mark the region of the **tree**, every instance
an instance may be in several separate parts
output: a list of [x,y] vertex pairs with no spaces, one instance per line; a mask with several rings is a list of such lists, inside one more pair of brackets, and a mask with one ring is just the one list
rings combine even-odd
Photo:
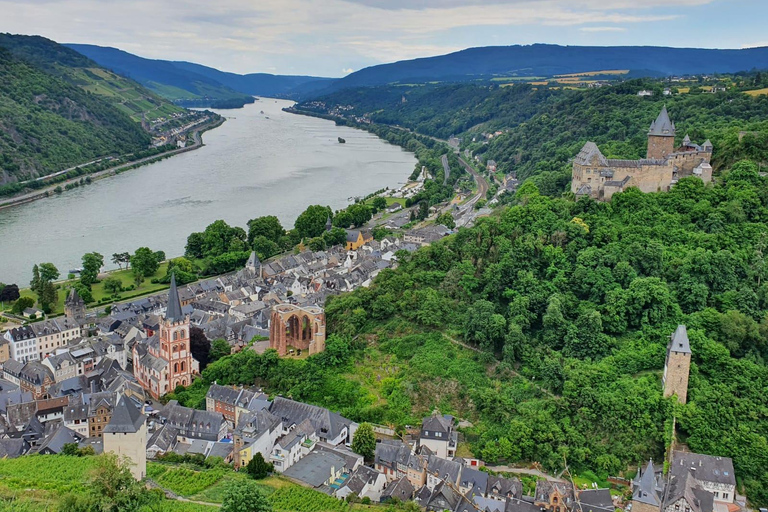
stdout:
[[104,290],[108,292],[113,295],[118,293],[123,290],[122,282],[120,279],[113,277],[109,277],[104,280],[103,283]]
[[370,461],[373,457],[376,446],[376,440],[372,425],[369,423],[361,423],[354,434],[351,446],[352,450]]
[[210,360],[211,343],[206,336],[203,330],[197,327],[193,326],[190,329],[190,349],[193,357],[199,362],[201,371],[207,366]]
[[262,216],[248,221],[248,235],[247,240],[249,246],[252,246],[256,237],[262,236],[278,245],[283,236],[285,235],[285,230],[276,216]]
[[445,212],[437,217],[436,224],[440,224],[450,229],[454,229],[456,225],[453,217],[450,212]]
[[261,261],[265,260],[279,253],[281,249],[279,245],[273,241],[262,235],[259,235],[254,238],[252,245],[253,250],[254,250]]
[[139,272],[145,276],[150,276],[154,275],[159,267],[159,263],[157,259],[157,255],[150,249],[147,247],[139,247],[131,258],[131,263],[134,273]]
[[226,340],[221,338],[217,338],[210,343],[210,347],[209,360],[211,363],[231,354],[231,347]]
[[122,253],[113,253],[111,260],[114,264],[118,265],[119,269],[122,270],[123,259],[122,258]]
[[377,212],[383,210],[387,207],[387,202],[385,198],[381,196],[377,196],[372,200],[371,205],[374,211]]
[[47,314],[51,313],[55,308],[55,306],[58,301],[58,295],[56,287],[51,281],[44,281],[41,286],[40,293],[38,299],[42,310]]
[[10,284],[4,286],[0,292],[0,302],[9,302],[17,300],[20,297],[18,285],[16,284]]
[[134,278],[133,281],[136,289],[137,288],[138,289],[144,281],[145,280],[144,276],[141,272],[135,271],[133,273]]
[[346,232],[343,228],[339,227],[333,227],[332,229],[323,233],[323,238],[327,246],[329,247],[337,245],[342,245],[346,243]]
[[272,463],[267,463],[260,452],[256,452],[253,458],[249,462],[246,467],[246,471],[251,478],[258,480],[265,478],[269,475],[269,473],[274,471],[274,467]]
[[20,297],[14,304],[12,308],[12,312],[16,314],[22,314],[25,309],[30,308],[34,306],[34,299],[27,297]]
[[104,264],[103,256],[96,252],[86,253],[82,258],[82,268],[80,281],[83,285],[88,286],[96,283],[99,271]]
[[351,215],[352,219],[352,224],[356,227],[360,227],[369,221],[372,217],[372,212],[370,207],[364,203],[358,203],[351,205],[347,208],[347,212]]
[[82,300],[86,303],[91,303],[94,301],[91,290],[87,287],[80,283],[76,283],[72,286],[76,291]]
[[46,282],[50,282],[54,281],[58,279],[60,274],[57,268],[51,263],[41,263],[39,266],[40,279]]
[[354,220],[353,216],[349,211],[345,210],[339,210],[333,218],[332,222],[334,226],[344,229],[349,228],[353,224]]
[[33,276],[30,282],[30,288],[34,293],[39,294],[41,283],[41,279],[40,275],[39,266],[35,263],[32,270]]
[[315,237],[307,240],[307,245],[309,249],[316,252],[326,250],[326,243],[324,237]]
[[164,251],[155,251],[154,253],[155,259],[158,263],[158,264],[166,260],[166,256]]
[[321,236],[324,231],[328,217],[332,215],[332,211],[330,207],[318,205],[312,205],[299,215],[295,222],[295,228],[301,238],[311,238]]
[[267,498],[261,491],[259,485],[255,482],[249,480],[245,480],[230,484],[225,490],[221,508],[221,512],[272,512],[272,508]]

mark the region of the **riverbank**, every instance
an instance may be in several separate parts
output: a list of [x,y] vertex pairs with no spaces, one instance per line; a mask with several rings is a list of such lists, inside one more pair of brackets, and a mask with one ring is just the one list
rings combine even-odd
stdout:
[[51,185],[48,187],[21,195],[0,200],[0,210],[42,199],[61,193],[66,190],[67,185],[78,184],[83,178],[89,178],[93,182],[138,167],[149,164],[180,154],[198,149],[204,145],[201,136],[204,132],[221,126],[226,119],[222,116],[220,119],[197,128],[192,132],[193,144],[185,147],[176,149],[134,161],[128,162],[106,169]]

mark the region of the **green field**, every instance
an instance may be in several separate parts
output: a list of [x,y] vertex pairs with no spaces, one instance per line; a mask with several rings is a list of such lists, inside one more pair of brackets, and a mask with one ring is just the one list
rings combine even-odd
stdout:
[[[104,302],[101,304],[107,304],[111,302],[116,302],[157,292],[168,288],[167,284],[150,282],[154,278],[161,278],[166,275],[168,263],[163,261],[160,265],[156,273],[151,276],[146,277],[144,282],[137,288],[133,290],[127,290],[127,288],[133,285],[134,276],[132,270],[119,270],[109,273],[109,278],[117,278],[121,280],[123,286],[126,290],[120,293],[118,298],[114,298],[114,300]],[[64,302],[69,291],[71,285],[77,281],[72,281],[63,281],[56,284],[59,286],[58,293],[58,299],[55,310],[51,314],[52,317],[64,313]],[[101,281],[91,286],[91,291],[94,299],[93,303],[87,305],[92,308],[110,295],[104,289],[103,283]],[[36,300],[37,296],[28,288],[20,289],[20,295],[23,297],[30,297]]]

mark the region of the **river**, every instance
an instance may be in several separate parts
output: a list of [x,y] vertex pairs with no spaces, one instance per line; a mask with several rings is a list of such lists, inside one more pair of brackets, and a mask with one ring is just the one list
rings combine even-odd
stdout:
[[[111,255],[117,252],[132,252],[142,246],[164,251],[169,257],[183,254],[188,233],[202,230],[217,218],[245,228],[249,219],[265,215],[276,215],[286,227],[291,227],[297,216],[310,204],[330,205],[334,210],[347,206],[353,197],[366,195],[384,187],[396,187],[407,179],[417,162],[413,155],[364,131],[337,126],[331,121],[286,113],[281,110],[293,102],[271,99],[262,99],[241,109],[216,111],[229,119],[221,126],[203,134],[204,147],[80,187],[57,196],[0,210],[0,282],[28,286],[33,263],[54,262],[64,278],[69,269],[79,267],[83,253],[95,251],[105,256],[106,268],[112,268]],[[339,144],[337,137],[345,138],[346,144]]]

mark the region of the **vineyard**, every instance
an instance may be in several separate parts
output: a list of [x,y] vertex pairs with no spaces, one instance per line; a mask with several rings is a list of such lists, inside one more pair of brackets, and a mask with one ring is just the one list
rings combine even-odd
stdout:
[[311,489],[295,486],[297,487],[285,487],[277,490],[268,497],[275,511],[286,512],[333,512],[350,511],[350,506],[348,503],[333,497],[318,492]]
[[87,478],[95,466],[95,457],[71,457],[34,455],[12,459],[0,459],[0,486],[9,490],[26,490],[30,489],[52,491],[59,494],[76,491]]
[[161,464],[149,463],[147,469],[147,476],[152,479],[164,488],[182,496],[191,496],[199,493],[219,482],[227,473],[233,472],[224,468],[217,468],[198,471],[189,469],[182,467],[173,467]]

